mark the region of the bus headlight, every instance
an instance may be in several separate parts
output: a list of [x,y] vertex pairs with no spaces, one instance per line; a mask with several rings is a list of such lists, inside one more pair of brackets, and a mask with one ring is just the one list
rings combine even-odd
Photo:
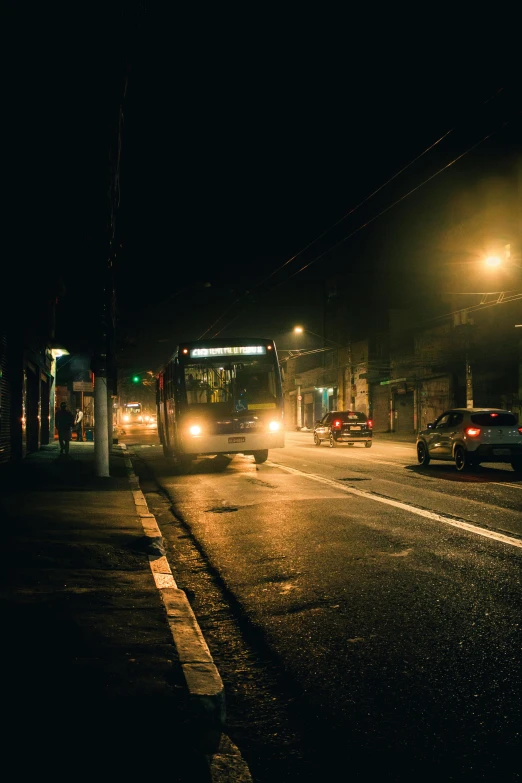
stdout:
[[189,429],[190,434],[194,436],[200,435],[201,433],[201,427],[198,425],[192,425]]
[[268,426],[268,429],[273,432],[279,431],[280,427],[280,422],[276,421],[271,421]]
[[130,419],[129,415],[124,415],[123,417],[123,421],[126,422],[128,422]]

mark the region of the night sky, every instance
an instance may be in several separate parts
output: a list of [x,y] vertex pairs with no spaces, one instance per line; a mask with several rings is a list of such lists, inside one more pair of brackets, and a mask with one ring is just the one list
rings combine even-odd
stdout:
[[[31,202],[33,232],[27,240],[62,274],[67,294],[62,301],[62,326],[87,330],[88,304],[99,260],[106,252],[108,138],[114,127],[125,82],[115,265],[119,359],[123,368],[158,369],[180,340],[216,335],[273,336],[281,347],[293,347],[292,328],[297,322],[314,332],[323,332],[323,287],[330,264],[326,251],[339,242],[335,263],[362,271],[361,283],[373,291],[403,252],[408,232],[420,232],[426,224],[426,203],[465,175],[466,165],[456,166],[376,220],[375,216],[514,114],[519,97],[487,61],[473,62],[451,56],[452,42],[448,40],[443,65],[433,57],[437,42],[407,36],[398,17],[377,20],[359,13],[345,20],[327,12],[318,17],[270,12],[261,7],[178,10],[173,16],[146,3],[108,4],[103,12],[70,13],[70,36],[60,36],[48,16],[12,19],[25,45],[13,48],[10,96],[19,125],[12,132],[32,182],[17,180],[16,198]],[[343,217],[437,139],[454,128],[449,137],[353,214]],[[338,225],[291,263],[285,263],[338,221]],[[512,125],[488,142],[493,155]],[[462,160],[472,166],[482,146]]]

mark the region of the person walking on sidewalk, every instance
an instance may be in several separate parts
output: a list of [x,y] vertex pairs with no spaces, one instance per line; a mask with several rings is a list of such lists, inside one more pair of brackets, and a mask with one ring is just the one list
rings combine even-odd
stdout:
[[83,439],[83,420],[82,422],[84,416],[83,412],[80,408],[76,408],[76,415],[74,421],[74,430],[77,435],[77,441],[82,443]]
[[73,426],[74,424],[74,417],[71,411],[67,410],[67,402],[62,402],[59,409],[56,414],[55,421],[58,432],[60,447],[60,454],[68,455]]

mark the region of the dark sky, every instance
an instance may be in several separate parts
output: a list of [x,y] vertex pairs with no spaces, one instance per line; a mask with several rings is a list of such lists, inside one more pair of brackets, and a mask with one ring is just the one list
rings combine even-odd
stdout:
[[[13,46],[13,98],[23,127],[23,149],[35,182],[30,194],[40,238],[37,244],[51,263],[62,268],[68,289],[67,314],[85,309],[98,257],[104,257],[108,139],[125,81],[117,234],[116,289],[123,365],[155,368],[169,357],[178,340],[214,334],[275,336],[282,348],[295,322],[321,333],[324,282],[329,266],[325,255],[296,276],[297,270],[319,256],[500,124],[504,115],[514,113],[511,89],[484,58],[474,58],[472,67],[457,42],[446,39],[444,63],[437,56],[437,40],[411,35],[396,14],[389,19],[356,13],[345,20],[326,10],[321,14],[271,12],[262,7],[179,10],[174,14],[145,3],[107,4],[104,12],[71,11],[67,37],[44,15],[24,30],[22,51]],[[405,228],[417,220],[418,197],[397,207],[339,246],[339,263],[365,270],[369,288],[375,287],[376,259],[390,254]],[[452,127],[456,129],[440,146],[291,263],[283,265]],[[27,182],[19,186],[20,198],[27,197]]]

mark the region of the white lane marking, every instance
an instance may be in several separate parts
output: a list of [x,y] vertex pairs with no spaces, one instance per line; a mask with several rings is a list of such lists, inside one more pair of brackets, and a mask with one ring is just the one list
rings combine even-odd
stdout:
[[343,492],[361,497],[398,508],[423,517],[465,530],[469,532],[522,549],[522,540],[499,533],[453,518],[449,518],[436,513],[413,506],[402,502],[376,495],[370,492],[340,485],[337,481],[288,467],[268,460],[265,464],[272,467],[277,467],[287,472],[302,476],[335,488]]
[[516,484],[509,482],[503,482],[505,483],[499,482],[489,482],[489,483],[504,487],[509,486],[509,487],[517,489],[522,490],[522,485],[520,484]]

